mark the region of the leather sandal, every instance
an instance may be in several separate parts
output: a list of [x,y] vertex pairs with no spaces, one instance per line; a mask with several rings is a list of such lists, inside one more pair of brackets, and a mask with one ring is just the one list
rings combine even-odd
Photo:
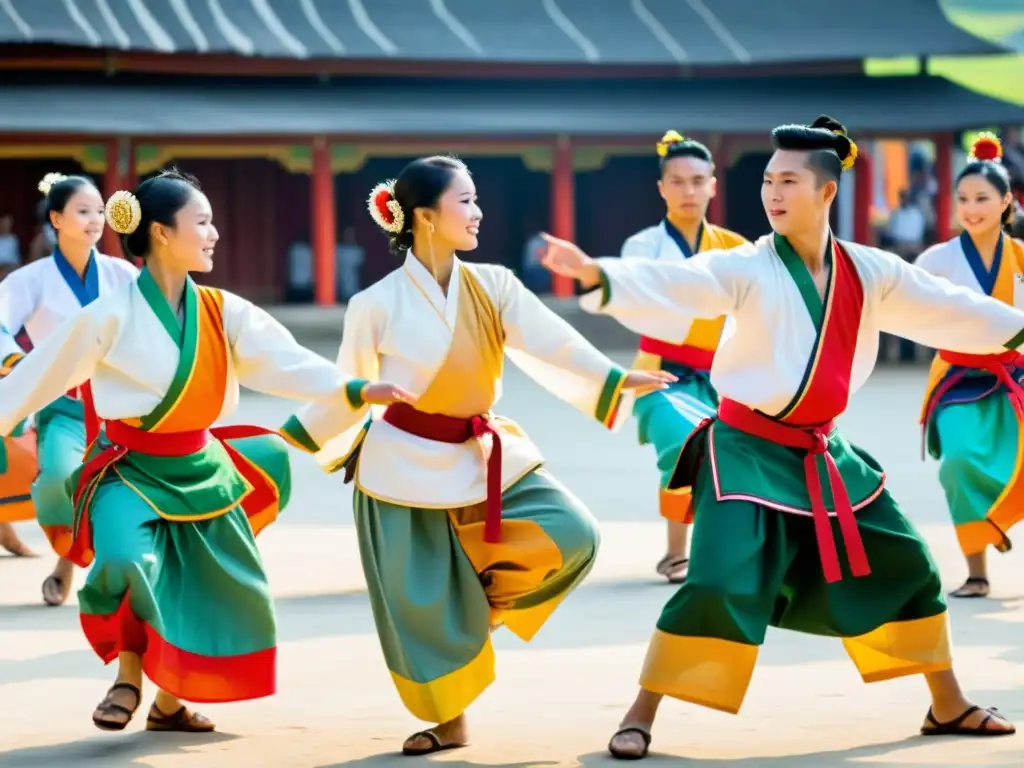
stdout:
[[[138,687],[129,683],[121,682],[113,685],[108,691],[104,699],[97,708],[102,716],[98,717],[94,714],[92,719],[95,726],[101,730],[110,731],[123,731],[131,721],[141,702],[141,693]],[[112,695],[119,690],[126,690],[132,692],[135,697],[135,705],[131,708],[115,703],[112,699]],[[106,719],[106,717],[119,714],[127,716],[125,721]]]

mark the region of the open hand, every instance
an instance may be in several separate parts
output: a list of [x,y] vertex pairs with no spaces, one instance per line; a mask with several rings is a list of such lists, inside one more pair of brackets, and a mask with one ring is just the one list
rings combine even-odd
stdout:
[[554,237],[546,233],[540,233],[542,237],[548,245],[542,263],[547,269],[559,275],[579,280],[587,290],[594,287],[600,282],[600,270],[595,260],[590,257],[572,242]]
[[666,371],[655,370],[647,371],[632,370],[627,373],[622,389],[633,391],[639,396],[655,391],[667,388],[670,383],[678,381],[678,377]]
[[399,402],[414,404],[417,398],[413,395],[397,385],[387,382],[370,383],[364,387],[361,394],[363,401],[368,404],[377,405],[389,405]]

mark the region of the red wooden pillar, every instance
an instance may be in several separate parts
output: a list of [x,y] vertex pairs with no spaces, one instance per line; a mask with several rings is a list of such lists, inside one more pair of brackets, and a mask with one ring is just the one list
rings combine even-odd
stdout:
[[[551,220],[552,234],[556,237],[575,242],[575,183],[571,142],[567,136],[559,136],[554,147],[554,160],[551,178]],[[555,295],[561,297],[573,296],[575,292],[574,280],[558,275],[553,275],[553,290]]]
[[[102,194],[106,200],[117,191],[122,190],[132,191],[135,187],[134,150],[131,138],[109,138],[106,143],[106,155],[107,165],[102,184]],[[124,257],[120,244],[120,236],[106,225],[100,245],[102,251],[110,256]]]
[[336,247],[335,195],[330,145],[323,137],[314,140],[312,154],[311,198],[311,228],[314,269],[314,290],[316,304],[323,306],[330,306],[336,303],[335,251]]
[[952,213],[953,179],[952,157],[953,151],[953,137],[949,135],[941,135],[935,138],[936,155],[935,166],[938,190],[936,205],[936,238],[938,242],[944,242],[952,237]]
[[866,145],[863,151],[858,155],[855,166],[854,189],[854,242],[866,245],[873,245],[874,238],[871,223],[871,213],[874,194],[873,167],[873,154]]
[[720,138],[716,146],[714,158],[716,167],[716,193],[709,203],[707,217],[709,222],[719,226],[726,227],[726,188],[727,174],[732,162],[731,153],[731,143],[729,137],[725,136]]

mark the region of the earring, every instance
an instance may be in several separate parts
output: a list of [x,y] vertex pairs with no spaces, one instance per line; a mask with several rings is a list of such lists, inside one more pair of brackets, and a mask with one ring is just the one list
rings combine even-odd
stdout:
[[432,223],[428,223],[429,227],[429,231],[431,235],[435,232],[435,227]]

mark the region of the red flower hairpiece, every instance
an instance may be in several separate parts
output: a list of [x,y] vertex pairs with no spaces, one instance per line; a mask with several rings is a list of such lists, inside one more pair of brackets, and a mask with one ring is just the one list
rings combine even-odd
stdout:
[[394,234],[400,233],[404,227],[404,213],[394,194],[394,180],[389,180],[376,185],[372,190],[368,200],[368,208],[372,217],[379,227],[388,232]]
[[979,134],[972,145],[971,154],[972,159],[982,161],[997,161],[1001,159],[1003,154],[1003,150],[1002,145],[998,137],[989,132],[984,132]]

